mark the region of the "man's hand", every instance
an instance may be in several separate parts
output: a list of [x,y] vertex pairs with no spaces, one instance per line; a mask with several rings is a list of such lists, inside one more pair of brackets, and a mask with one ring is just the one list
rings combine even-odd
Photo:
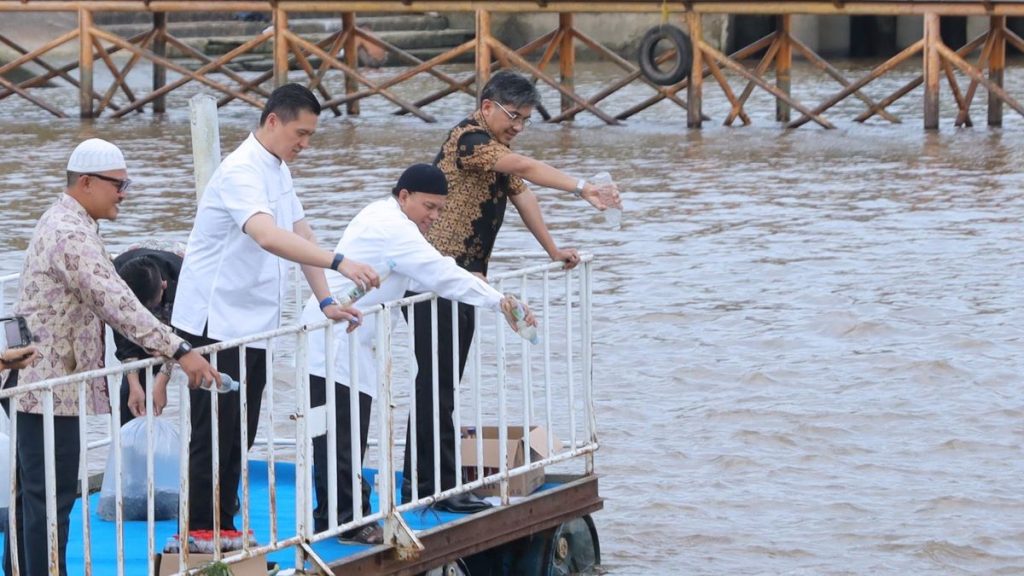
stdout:
[[140,417],[145,415],[145,392],[140,384],[137,372],[131,372],[126,375],[129,387],[129,392],[127,406],[131,414],[136,417]]
[[362,322],[362,314],[355,306],[343,307],[336,303],[325,307],[322,312],[329,318],[335,321],[348,321],[349,325],[346,332],[350,333],[360,326]]
[[561,261],[565,262],[564,269],[568,270],[576,267],[581,261],[578,251],[570,248],[571,249],[555,249],[555,251],[549,255],[553,261]]
[[536,318],[528,306],[524,303],[519,303],[517,299],[512,295],[507,295],[501,300],[500,307],[508,325],[517,333],[519,332],[516,316],[516,309],[521,305],[525,313],[525,321],[527,325],[536,327],[537,323]]
[[188,386],[192,389],[197,389],[204,383],[213,382],[219,388],[222,384],[219,373],[211,367],[207,360],[195,351],[191,351],[179,358],[178,363],[188,378]]
[[581,196],[596,208],[603,211],[609,208],[622,208],[621,199],[617,185],[613,182],[599,184],[589,183],[585,185]]
[[[129,395],[127,404],[130,412],[136,417],[144,417],[146,414],[146,405],[145,390],[143,389],[136,373],[132,373],[128,376],[129,388]],[[155,378],[153,385],[153,408],[154,416],[160,416],[167,403],[167,394],[166,392],[169,375],[161,371]]]
[[154,416],[160,416],[167,403],[167,387],[170,375],[162,371],[155,377],[153,388],[153,402]]
[[341,263],[338,270],[342,275],[348,278],[365,291],[372,287],[379,287],[380,283],[379,276],[372,266],[346,258]]
[[35,362],[39,357],[39,353],[35,345],[29,345],[21,348],[10,348],[0,353],[0,369],[16,369],[18,370],[26,368]]

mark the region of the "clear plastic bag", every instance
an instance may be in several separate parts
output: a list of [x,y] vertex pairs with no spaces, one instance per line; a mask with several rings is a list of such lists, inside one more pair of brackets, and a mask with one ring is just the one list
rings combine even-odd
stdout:
[[[612,228],[616,230],[621,230],[622,208],[613,206],[606,209],[604,213],[606,223]],[[604,171],[594,175],[591,179],[592,183],[599,186],[604,186],[614,184],[614,181],[609,173]],[[611,202],[611,197],[601,198],[607,202]]]
[[[147,520],[147,490],[146,461],[147,439],[145,418],[136,418],[125,424],[120,431],[123,510],[125,520]],[[179,491],[179,436],[177,430],[170,422],[157,418],[153,420],[154,450],[154,504],[156,520],[177,518]],[[103,520],[114,521],[116,516],[116,489],[114,471],[114,459],[111,455],[108,459],[101,490],[98,513]]]

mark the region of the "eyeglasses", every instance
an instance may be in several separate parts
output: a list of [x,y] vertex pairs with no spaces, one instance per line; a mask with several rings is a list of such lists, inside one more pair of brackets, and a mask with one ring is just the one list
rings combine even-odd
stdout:
[[508,110],[498,102],[492,100],[492,102],[500,108],[508,117],[512,121],[513,125],[518,124],[523,128],[525,128],[530,125],[532,121],[531,118],[520,115],[518,112],[511,112]]
[[94,173],[83,173],[84,176],[91,176],[114,184],[117,188],[117,193],[124,193],[128,190],[132,183],[132,180],[127,178],[123,179],[119,179]]

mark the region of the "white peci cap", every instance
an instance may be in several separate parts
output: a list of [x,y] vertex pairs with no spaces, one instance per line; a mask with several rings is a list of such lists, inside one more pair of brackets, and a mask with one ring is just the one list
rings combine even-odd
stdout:
[[113,170],[126,169],[126,165],[123,154],[119,148],[110,142],[97,138],[92,138],[82,142],[75,148],[70,157],[67,166],[67,171],[79,173],[86,173],[101,172]]

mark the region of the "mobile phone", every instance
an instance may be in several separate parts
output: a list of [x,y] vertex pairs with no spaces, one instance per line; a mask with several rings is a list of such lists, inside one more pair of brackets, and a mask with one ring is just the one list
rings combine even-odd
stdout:
[[30,331],[24,318],[19,316],[0,318],[0,320],[3,324],[7,344],[7,348],[21,348],[27,346],[32,343],[33,339]]

